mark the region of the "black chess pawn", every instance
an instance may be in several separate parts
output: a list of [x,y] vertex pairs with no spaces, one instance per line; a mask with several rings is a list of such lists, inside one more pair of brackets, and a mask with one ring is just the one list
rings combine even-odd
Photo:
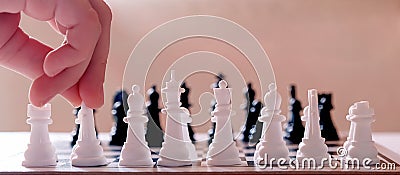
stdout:
[[161,129],[160,121],[159,116],[159,112],[160,114],[161,110],[158,105],[160,96],[156,89],[156,86],[154,85],[147,91],[148,97],[149,95],[149,100],[150,100],[147,106],[148,113],[156,125]]
[[250,131],[256,123],[262,106],[261,102],[255,101],[255,92],[252,88],[252,84],[248,82],[247,87],[244,93],[246,98],[246,104],[245,108],[247,115],[245,125],[243,128],[243,137],[242,141],[247,142],[249,142],[250,138],[249,139],[250,133]]
[[332,94],[319,94],[318,97],[319,108],[320,116],[320,122],[321,136],[325,138],[326,141],[335,141],[339,140],[339,138],[335,127],[332,121],[331,115],[330,111],[334,108],[332,104]]
[[117,91],[114,97],[112,110],[111,114],[112,113],[114,121],[114,125],[111,131],[111,138],[110,145],[123,146],[123,145],[126,140],[127,134],[128,124],[123,121],[123,118],[126,117],[127,105],[127,100],[128,94],[123,90],[119,91]]
[[[72,136],[71,147],[73,147],[75,145],[78,139],[79,134],[80,124],[76,124],[72,132],[73,138]],[[72,112],[76,119],[78,114],[78,113],[81,108],[82,107],[77,107],[79,108],[74,108],[73,112]],[[98,133],[97,130],[96,125],[95,127],[96,137]],[[94,109],[93,110],[94,115],[96,111],[95,109]],[[95,120],[95,117],[94,118]]]
[[287,126],[285,130],[286,133],[285,138],[291,142],[295,144],[297,144],[301,142],[304,135],[304,130],[305,130],[301,120],[301,116],[300,113],[302,109],[301,103],[296,98],[296,89],[295,85],[291,85],[289,89],[291,97],[290,96],[289,103],[289,113],[290,118],[287,124]]
[[[212,125],[211,129],[208,130],[209,137],[208,144],[211,144],[212,142],[212,140],[214,136],[215,131],[216,123],[213,122]],[[219,88],[219,87],[218,83],[222,80],[223,80],[225,76],[221,73],[220,73],[214,77],[218,80],[215,83],[211,84],[211,88]],[[215,110],[216,101],[212,101],[211,104],[210,112]]]
[[[244,136],[243,141],[246,142],[250,141],[253,142],[257,143],[260,138],[261,138],[262,130],[262,122],[258,122],[258,117],[259,117],[263,104],[259,101],[258,100],[254,100],[252,103],[250,108],[249,111],[248,117],[246,121],[246,128],[244,132],[243,133]],[[249,128],[248,132],[247,129],[247,128]]]
[[[189,102],[188,96],[189,98],[190,89],[187,87],[185,82],[183,82],[181,86],[181,88],[185,89],[185,92],[181,93],[180,101],[181,103],[181,107],[183,107],[189,110],[190,112],[190,107],[192,106]],[[188,124],[188,128],[189,136],[191,141],[194,142],[196,141],[194,137],[194,132],[189,122]]]
[[152,147],[160,147],[162,146],[163,138],[163,133],[162,128],[160,122],[159,114],[161,111],[158,104],[159,104],[159,100],[160,96],[155,85],[154,85],[149,89],[148,89],[147,93],[149,97],[149,101],[147,103],[147,111],[149,120],[147,123],[147,131],[145,136],[149,146]]

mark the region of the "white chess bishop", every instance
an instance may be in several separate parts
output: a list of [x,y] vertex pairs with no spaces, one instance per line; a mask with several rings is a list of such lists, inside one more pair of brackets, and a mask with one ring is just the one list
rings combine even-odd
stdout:
[[164,166],[184,166],[191,165],[193,160],[197,158],[195,147],[191,142],[189,138],[187,129],[187,124],[191,122],[187,108],[180,107],[180,94],[185,91],[176,80],[175,77],[175,71],[171,70],[171,80],[166,83],[166,87],[162,89],[162,93],[166,93],[166,99],[167,97],[166,108],[161,111],[167,114],[165,131],[164,138],[164,142],[162,143],[162,147],[159,153],[160,157],[157,162],[157,165]]
[[24,154],[25,159],[22,163],[23,166],[28,167],[36,167],[55,166],[57,163],[57,159],[55,151],[55,148],[51,142],[49,138],[48,128],[48,124],[52,124],[52,119],[50,119],[51,113],[51,105],[47,104],[42,107],[36,107],[31,104],[28,104],[27,115],[30,119],[27,119],[27,123],[31,125],[31,129],[30,142],[27,149]]
[[259,143],[256,146],[256,150],[254,154],[254,160],[256,164],[268,164],[267,159],[271,160],[273,158],[276,160],[283,159],[287,161],[289,160],[289,151],[283,138],[282,122],[286,120],[286,117],[280,114],[281,110],[280,109],[282,99],[280,95],[277,91],[276,85],[272,82],[269,86],[269,92],[266,93],[264,97],[264,102],[266,106],[262,109],[261,114],[258,120],[263,123],[263,133]]
[[304,110],[304,115],[301,120],[306,121],[304,136],[301,143],[299,144],[299,148],[297,152],[296,159],[301,163],[304,158],[313,158],[317,164],[321,164],[324,159],[326,163],[331,157],[328,153],[328,148],[325,143],[325,139],[321,137],[321,133],[319,120],[320,120],[318,105],[318,101],[317,90],[313,89],[308,90],[308,96],[309,106],[306,106]]
[[83,103],[82,103],[80,111],[78,113],[78,117],[75,122],[80,125],[79,135],[78,136],[78,140],[76,144],[73,148],[71,155],[71,162],[73,166],[97,166],[106,165],[107,163],[106,159],[103,153],[103,149],[100,145],[100,141],[97,138],[95,132],[93,110],[89,108]]
[[242,163],[239,157],[239,152],[233,139],[231,120],[230,118],[232,105],[231,104],[231,89],[227,87],[227,83],[224,79],[219,82],[219,88],[213,88],[215,98],[217,103],[215,109],[212,113],[213,117],[211,120],[216,123],[216,129],[214,137],[207,153],[207,157],[206,164],[208,165],[215,166],[238,165]]
[[347,140],[343,146],[348,152],[346,159],[352,159],[357,158],[360,162],[367,158],[371,159],[371,164],[379,163],[378,154],[374,141],[372,140],[372,136],[371,123],[375,121],[374,116],[373,118],[374,113],[373,109],[369,107],[369,102],[365,101],[361,101],[354,104],[349,108],[349,115],[346,116],[347,120],[351,121],[349,136]]
[[145,132],[144,125],[148,122],[148,118],[144,114],[144,97],[139,92],[140,88],[136,85],[132,85],[132,91],[133,93],[129,95],[127,100],[129,108],[127,112],[127,117],[124,118],[124,122],[128,123],[127,138],[122,148],[120,156],[119,166],[131,167],[153,166],[153,162],[151,156],[151,152],[145,139]]

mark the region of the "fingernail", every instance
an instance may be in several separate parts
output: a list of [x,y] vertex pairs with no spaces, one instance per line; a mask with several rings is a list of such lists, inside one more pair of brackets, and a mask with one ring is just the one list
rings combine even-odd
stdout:
[[49,97],[45,98],[44,100],[42,100],[38,103],[39,105],[39,107],[41,107],[48,103],[51,99],[51,97]]

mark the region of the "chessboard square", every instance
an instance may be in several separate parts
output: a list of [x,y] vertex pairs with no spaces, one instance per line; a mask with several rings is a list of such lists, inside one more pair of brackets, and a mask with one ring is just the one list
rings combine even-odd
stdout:
[[252,156],[254,156],[254,153],[245,153],[246,158],[247,157]]
[[245,157],[245,160],[248,161],[254,161],[254,157]]

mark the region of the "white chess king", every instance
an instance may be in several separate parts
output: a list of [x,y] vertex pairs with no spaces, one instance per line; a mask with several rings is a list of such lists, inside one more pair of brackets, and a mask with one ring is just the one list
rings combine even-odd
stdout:
[[239,152],[236,146],[236,142],[233,141],[233,136],[230,116],[231,114],[231,89],[227,87],[227,83],[224,79],[219,82],[219,88],[214,88],[214,95],[217,103],[215,109],[212,113],[213,117],[211,121],[216,123],[216,129],[214,137],[207,153],[207,159],[206,164],[209,165],[216,166],[220,165],[224,166],[229,165],[238,165],[242,163],[239,157]]
[[127,117],[124,118],[124,122],[128,123],[127,138],[122,148],[120,156],[119,166],[133,167],[140,166],[138,167],[145,166],[153,166],[153,162],[151,156],[151,152],[149,148],[145,139],[145,133],[144,124],[148,122],[147,116],[144,116],[144,97],[139,92],[140,88],[136,85],[132,85],[132,91],[133,93],[129,95],[127,100],[129,108],[127,112]]
[[196,154],[194,146],[190,141],[191,140],[184,139],[189,137],[183,135],[189,133],[182,130],[187,128],[187,123],[191,123],[191,119],[187,113],[187,109],[180,106],[180,95],[184,90],[176,80],[175,77],[175,73],[172,69],[171,74],[171,80],[166,83],[166,87],[162,89],[162,93],[166,93],[166,99],[167,97],[166,108],[161,111],[167,114],[165,131],[164,138],[164,142],[162,143],[162,147],[159,153],[160,157],[157,162],[157,165],[164,166],[184,166],[191,165],[192,163],[191,155]]
[[57,158],[55,152],[55,148],[52,144],[49,138],[48,128],[48,124],[52,124],[52,120],[50,119],[51,113],[51,105],[47,104],[42,107],[36,107],[31,104],[28,104],[27,115],[30,119],[27,119],[27,123],[31,125],[31,129],[30,142],[27,149],[24,154],[25,159],[22,163],[23,166],[28,167],[32,167],[55,166],[57,163]]
[[[285,116],[280,114],[281,110],[280,109],[282,99],[280,95],[277,91],[276,85],[272,82],[269,86],[269,92],[266,93],[264,97],[264,102],[266,106],[262,110],[259,119],[260,122],[263,122],[263,132],[262,137],[256,147],[256,150],[254,154],[254,160],[256,164],[268,164],[265,159],[271,160],[273,158],[276,160],[283,159],[287,161],[289,160],[289,151],[285,141],[283,139],[283,132],[281,123],[286,120]],[[269,125],[265,124],[269,122]]]
[[93,110],[89,108],[83,103],[82,103],[80,111],[78,113],[78,117],[75,122],[80,125],[78,140],[76,144],[73,148],[71,155],[71,162],[73,166],[97,166],[106,165],[107,163],[105,156],[103,154],[103,149],[100,145],[100,141],[96,137],[94,125],[94,121]]
[[301,163],[304,158],[309,158],[307,159],[313,158],[317,164],[320,164],[326,162],[331,158],[328,152],[328,148],[325,143],[325,139],[321,137],[321,133],[319,120],[320,120],[318,105],[318,101],[317,90],[313,89],[308,90],[308,96],[309,106],[305,107],[304,111],[304,115],[301,120],[306,121],[306,125],[305,129],[304,136],[301,143],[299,144],[299,148],[297,152],[296,159]]

